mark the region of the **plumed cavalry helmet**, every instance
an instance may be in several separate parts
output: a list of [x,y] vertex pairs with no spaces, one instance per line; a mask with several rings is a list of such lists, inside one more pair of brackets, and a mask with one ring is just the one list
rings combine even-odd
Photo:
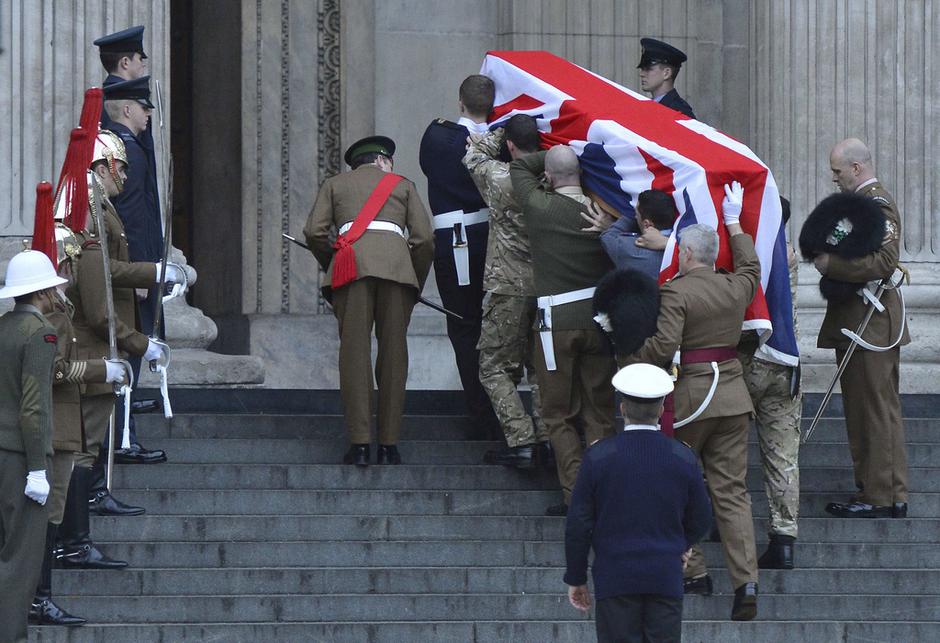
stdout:
[[98,131],[94,144],[93,156],[90,165],[92,166],[99,162],[103,161],[107,163],[111,176],[115,181],[119,189],[123,189],[123,182],[117,170],[115,163],[117,161],[122,161],[125,165],[129,164],[124,143],[118,135],[111,131],[102,129]]

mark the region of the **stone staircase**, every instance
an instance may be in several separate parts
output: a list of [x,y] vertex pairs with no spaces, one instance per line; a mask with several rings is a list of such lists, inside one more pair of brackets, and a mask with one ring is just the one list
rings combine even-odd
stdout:
[[[594,624],[567,604],[562,581],[564,520],[541,515],[560,498],[553,474],[522,472],[477,464],[490,443],[464,441],[464,420],[441,412],[454,406],[446,395],[423,394],[410,400],[401,449],[406,466],[359,469],[337,464],[346,445],[334,393],[251,402],[273,392],[189,392],[173,400],[179,414],[171,424],[153,415],[141,421],[141,436],[169,452],[171,464],[117,468],[118,498],[148,508],[145,517],[94,519],[93,534],[111,555],[129,560],[132,568],[119,572],[55,571],[55,599],[65,608],[93,622],[82,628],[31,628],[30,641],[396,641],[594,641]],[[940,422],[932,396],[905,398],[911,474],[911,517],[904,520],[843,520],[826,517],[824,505],[853,491],[841,419],[828,418],[802,454],[802,511],[796,570],[761,572],[758,621],[730,623],[731,587],[717,542],[705,544],[719,595],[686,598],[684,641],[867,641],[939,641],[940,633]],[[754,443],[749,474],[760,552],[765,541],[767,512]]]

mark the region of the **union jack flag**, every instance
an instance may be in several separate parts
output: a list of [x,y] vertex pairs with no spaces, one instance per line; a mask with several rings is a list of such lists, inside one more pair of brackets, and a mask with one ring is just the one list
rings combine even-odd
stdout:
[[[704,223],[718,230],[720,243],[717,267],[733,270],[731,252],[721,214],[725,184],[737,180],[744,186],[744,205],[740,223],[745,231],[753,237],[762,268],[761,287],[746,313],[743,328],[758,330],[765,341],[758,352],[762,358],[788,365],[797,365],[799,356],[792,320],[786,244],[778,190],[770,170],[747,146],[705,124],[681,114],[579,66],[545,51],[492,51],[487,54],[481,72],[496,81],[496,101],[491,121],[495,125],[518,113],[536,116],[544,145],[569,144],[580,157],[584,186],[626,217],[634,215],[633,205],[640,192],[653,188],[672,194],[679,214],[674,231],[694,223]],[[670,236],[659,277],[662,283],[678,271],[677,233]]]

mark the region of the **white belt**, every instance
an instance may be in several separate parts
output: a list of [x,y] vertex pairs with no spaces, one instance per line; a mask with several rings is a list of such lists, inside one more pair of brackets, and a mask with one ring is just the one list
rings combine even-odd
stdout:
[[[452,246],[458,286],[465,286],[470,284],[469,265],[469,251],[467,242],[466,229],[470,226],[488,222],[488,208],[472,212],[457,210],[433,216],[434,230],[453,229],[453,239]],[[455,225],[460,224],[459,229]]]
[[[405,239],[405,233],[403,229],[393,222],[385,221],[374,221],[368,224],[367,229],[371,230],[375,230],[393,232]],[[349,222],[342,225],[338,230],[338,234],[342,235],[349,231],[355,222]]]
[[539,313],[538,324],[538,329],[546,365],[548,372],[557,370],[555,358],[552,334],[552,307],[589,299],[594,295],[596,287],[592,287],[553,295],[537,297],[537,305]]

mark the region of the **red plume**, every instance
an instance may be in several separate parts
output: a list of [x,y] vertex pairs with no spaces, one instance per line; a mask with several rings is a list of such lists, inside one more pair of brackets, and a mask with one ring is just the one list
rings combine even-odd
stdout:
[[103,92],[101,88],[97,87],[93,87],[86,90],[80,118],[80,127],[89,131],[93,131],[97,134],[99,128],[100,120],[103,104]]
[[43,181],[38,184],[36,190],[36,202],[34,228],[31,249],[47,254],[53,265],[57,269],[57,252],[54,225],[52,187],[50,183]]
[[87,223],[88,203],[88,196],[87,173],[93,151],[93,146],[89,152],[88,140],[94,143],[94,134],[82,128],[72,129],[69,145],[60,175],[56,191],[56,204],[64,203],[65,210],[65,224],[75,232],[80,232],[85,229]]

